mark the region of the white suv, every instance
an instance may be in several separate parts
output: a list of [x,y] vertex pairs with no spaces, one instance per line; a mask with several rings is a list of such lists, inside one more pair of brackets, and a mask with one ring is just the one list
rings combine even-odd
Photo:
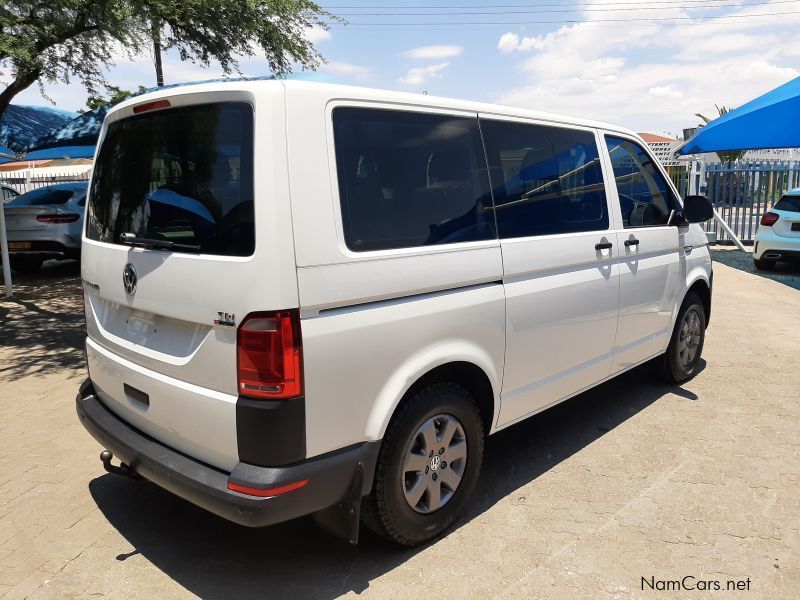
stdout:
[[684,382],[697,372],[711,306],[712,268],[705,235],[697,223],[712,216],[707,199],[689,196],[683,203],[646,145],[631,131],[595,122],[490,105],[391,92],[299,82],[263,81],[204,84],[161,91],[119,104],[106,116],[90,189],[83,252],[89,378],[80,389],[76,408],[85,427],[106,449],[101,459],[111,472],[141,476],[225,518],[249,526],[262,526],[312,513],[321,525],[355,542],[360,520],[385,537],[407,546],[424,542],[451,526],[474,490],[481,466],[485,437],[657,356],[669,381]]
[[765,213],[760,220],[760,226],[756,232],[753,256],[756,268],[763,270],[773,270],[777,261],[800,261],[800,188],[787,191],[769,212]]

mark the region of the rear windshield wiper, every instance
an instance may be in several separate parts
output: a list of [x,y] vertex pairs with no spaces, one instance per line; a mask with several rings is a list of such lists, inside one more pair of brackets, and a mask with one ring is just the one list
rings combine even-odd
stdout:
[[197,252],[201,251],[201,245],[180,244],[167,240],[153,238],[139,237],[131,233],[122,233],[119,240],[124,244],[135,246],[145,247],[157,249],[178,250]]

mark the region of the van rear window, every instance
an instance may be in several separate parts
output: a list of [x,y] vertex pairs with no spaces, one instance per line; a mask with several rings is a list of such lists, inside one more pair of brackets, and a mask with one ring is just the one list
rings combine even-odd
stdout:
[[337,107],[333,112],[334,133],[344,236],[348,247],[352,252],[416,247],[491,239],[496,237],[488,175],[476,118],[365,108]]
[[248,256],[254,253],[255,239],[253,196],[253,108],[247,103],[219,103],[176,108],[130,117],[110,124],[95,163],[87,216],[87,238],[103,242],[120,243],[121,234],[126,233],[200,247],[199,253],[232,256]]

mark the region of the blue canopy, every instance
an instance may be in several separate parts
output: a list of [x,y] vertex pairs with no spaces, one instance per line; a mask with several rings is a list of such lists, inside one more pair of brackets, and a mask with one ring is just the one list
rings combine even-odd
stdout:
[[800,76],[771,91],[714,120],[701,129],[677,151],[681,154],[689,154],[733,150],[744,150],[800,147]]
[[97,109],[85,113],[70,121],[39,139],[29,148],[26,158],[33,159],[88,158],[93,158],[95,149],[102,123],[111,105],[105,105]]
[[11,162],[18,160],[15,153],[11,150],[3,146],[0,146],[0,164]]

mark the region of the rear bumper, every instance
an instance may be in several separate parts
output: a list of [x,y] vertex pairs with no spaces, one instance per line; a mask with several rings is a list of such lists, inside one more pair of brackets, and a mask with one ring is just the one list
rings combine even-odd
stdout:
[[[90,379],[82,384],[76,400],[77,413],[83,425],[98,442],[140,475],[167,490],[225,519],[250,527],[262,527],[317,512],[344,501],[350,492],[357,468],[361,463],[364,475],[361,496],[369,492],[380,442],[366,442],[283,467],[265,467],[240,463],[229,473],[204,464],[166,446],[133,428],[108,410],[96,396]],[[270,497],[252,496],[228,490],[228,482],[254,489],[271,489],[283,487],[307,479],[307,485],[288,493]]]
[[755,237],[755,243],[753,255],[755,259],[772,259],[772,257],[766,257],[765,254],[780,254],[782,257],[772,260],[796,260],[800,259],[800,238],[796,237],[782,236],[776,235],[771,228],[765,227],[761,227],[758,231]]
[[[8,249],[11,256],[47,258],[80,258],[80,243],[76,244],[70,238],[59,241],[49,240],[40,240],[22,239],[25,237],[17,235],[16,239],[9,236],[9,242],[29,242],[31,247],[24,249]],[[69,236],[61,236],[65,239]]]

